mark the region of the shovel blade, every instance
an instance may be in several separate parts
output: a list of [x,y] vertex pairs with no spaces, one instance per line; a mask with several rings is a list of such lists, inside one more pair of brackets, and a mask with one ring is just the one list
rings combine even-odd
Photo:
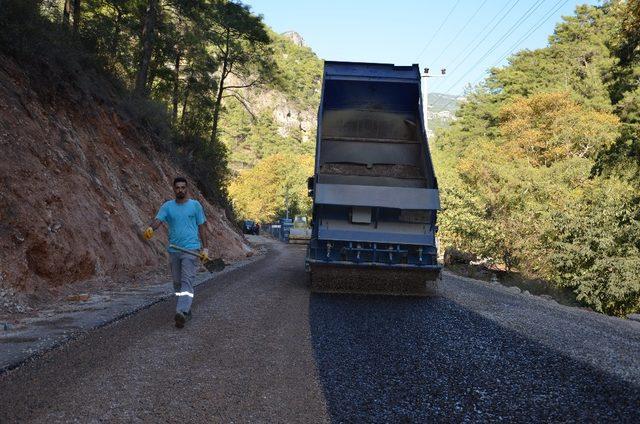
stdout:
[[226,265],[222,259],[221,258],[217,258],[208,261],[204,263],[205,268],[210,272],[218,272],[224,269]]

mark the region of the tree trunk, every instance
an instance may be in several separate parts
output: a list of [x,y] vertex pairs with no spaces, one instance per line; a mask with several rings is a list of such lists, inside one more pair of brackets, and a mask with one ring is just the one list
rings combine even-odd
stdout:
[[81,18],[81,0],[73,0],[73,31],[74,35],[78,35],[79,26]]
[[149,67],[147,84],[147,88],[146,92],[148,93],[152,91],[154,81],[158,74],[157,72],[159,63],[158,57],[154,57],[153,53],[151,58]]
[[[184,97],[182,103],[182,112],[180,120],[180,125],[183,131],[185,131],[185,125],[187,114],[188,100],[190,96],[192,85],[192,81],[194,78],[194,72],[192,67],[189,71],[189,77],[188,75],[184,93]],[[193,64],[190,65],[193,66]]]
[[223,75],[220,80],[218,90],[214,107],[214,113],[211,134],[210,140],[212,143],[216,140],[218,124],[222,98],[224,87],[224,78],[225,80],[224,72],[226,72],[226,59],[223,65]]
[[173,107],[172,114],[172,123],[175,127],[177,120],[178,113],[179,91],[179,76],[181,56],[181,52],[179,48],[176,49],[176,54],[174,68],[173,94],[172,103]]
[[228,74],[229,60],[229,52],[230,32],[228,28],[226,34],[226,49],[223,56],[222,60],[223,66],[222,70],[215,102],[214,107],[214,113],[211,134],[210,140],[212,144],[215,142],[217,135],[217,130],[222,99],[224,88],[224,83],[226,78]]
[[181,117],[180,124],[184,132],[185,120],[186,122],[187,110],[188,100],[190,93],[191,85],[188,81],[186,88],[185,89],[184,98],[182,104],[182,113]]
[[113,64],[114,69],[119,60],[119,41],[120,25],[122,18],[122,11],[120,8],[116,8],[117,13],[116,16],[113,28],[113,31],[111,39],[111,47],[110,51],[114,54]]
[[65,0],[63,11],[63,26],[68,27],[70,20],[70,19],[72,12],[72,0]]
[[158,0],[148,0],[148,7],[141,37],[142,50],[135,82],[135,92],[140,95],[147,95],[147,83],[148,75],[155,39],[155,29],[157,16]]

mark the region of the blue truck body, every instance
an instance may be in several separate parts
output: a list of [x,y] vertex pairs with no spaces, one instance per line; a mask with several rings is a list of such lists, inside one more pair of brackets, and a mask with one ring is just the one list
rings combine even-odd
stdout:
[[423,117],[420,70],[417,65],[407,66],[327,61],[324,67],[321,100],[318,113],[315,172],[308,182],[309,193],[313,198],[312,235],[307,252],[306,269],[311,272],[325,267],[374,268],[408,270],[425,276],[425,281],[437,279],[441,268],[437,261],[437,212],[440,207],[438,187],[429,150]]

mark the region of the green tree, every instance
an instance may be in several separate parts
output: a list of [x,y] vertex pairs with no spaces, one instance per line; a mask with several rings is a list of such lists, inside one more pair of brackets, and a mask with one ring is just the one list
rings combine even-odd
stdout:
[[640,147],[638,126],[640,113],[636,68],[637,22],[637,2],[615,2],[595,6],[578,6],[574,15],[559,22],[547,48],[520,52],[511,57],[507,66],[491,70],[489,77],[469,93],[457,112],[458,120],[437,135],[434,156],[439,176],[444,209],[440,220],[442,243],[470,251],[536,278],[543,278],[573,289],[583,303],[605,313],[622,314],[637,310],[640,288],[638,214],[637,194],[632,188],[637,182]]
[[[226,92],[254,86],[261,83],[272,72],[273,62],[270,60],[271,56],[270,39],[260,17],[251,14],[248,7],[240,3],[225,1],[216,1],[210,17],[215,23],[211,29],[211,43],[217,50],[217,57],[220,64],[220,76],[218,80],[216,96],[214,102],[213,118],[210,139],[214,140],[217,136],[218,124],[223,98]],[[229,77],[235,77],[234,83],[228,84]]]
[[555,212],[553,217],[554,233],[550,240],[554,251],[549,257],[553,270],[554,280],[561,285],[574,289],[580,301],[600,312],[617,315],[623,315],[640,310],[640,285],[637,280],[640,275],[640,198],[636,189],[627,183],[616,179],[606,179],[590,185],[590,190],[578,201],[569,208]]

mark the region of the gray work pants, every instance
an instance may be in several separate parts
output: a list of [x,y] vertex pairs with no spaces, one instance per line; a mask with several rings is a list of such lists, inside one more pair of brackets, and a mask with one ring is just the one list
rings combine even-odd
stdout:
[[179,252],[177,253],[170,252],[170,264],[174,288],[177,299],[176,312],[186,312],[190,311],[194,293],[194,285],[195,276],[198,266],[198,258],[188,254]]

